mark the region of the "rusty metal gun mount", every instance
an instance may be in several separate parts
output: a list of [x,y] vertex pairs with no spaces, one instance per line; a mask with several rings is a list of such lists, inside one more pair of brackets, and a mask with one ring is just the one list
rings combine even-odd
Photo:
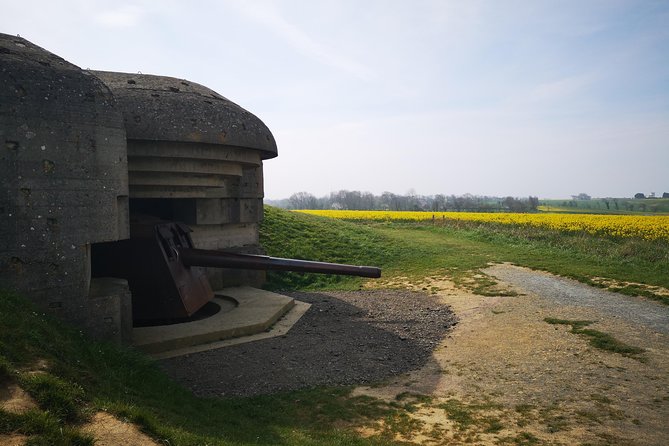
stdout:
[[381,270],[375,267],[349,265],[272,257],[260,255],[240,254],[194,248],[189,227],[180,223],[171,222],[167,223],[131,223],[131,239],[94,245],[92,251],[92,269],[96,277],[121,277],[127,279],[132,293],[133,320],[140,321],[189,318],[215,296],[202,267],[289,271],[346,275],[376,278],[381,277]]

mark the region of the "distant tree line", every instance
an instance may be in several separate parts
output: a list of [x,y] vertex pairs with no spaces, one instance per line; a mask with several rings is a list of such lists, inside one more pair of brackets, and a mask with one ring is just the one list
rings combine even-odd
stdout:
[[401,195],[388,192],[377,195],[367,192],[341,190],[322,197],[317,197],[308,192],[298,192],[283,200],[267,200],[268,204],[289,209],[318,209],[364,210],[417,211],[427,211],[438,212],[442,211],[501,212],[531,212],[536,211],[539,204],[539,198],[531,196],[527,198],[480,196],[466,194],[457,196],[440,194],[429,196],[418,195],[411,192],[405,195]]

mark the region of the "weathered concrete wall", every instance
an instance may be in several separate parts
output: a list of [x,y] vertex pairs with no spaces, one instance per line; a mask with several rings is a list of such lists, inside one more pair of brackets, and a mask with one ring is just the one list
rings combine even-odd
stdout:
[[[135,215],[145,214],[186,223],[193,230],[192,239],[198,248],[254,253],[259,253],[258,225],[262,218],[263,181],[262,164],[264,159],[275,157],[277,153],[275,141],[269,129],[255,116],[210,89],[189,81],[167,77],[122,73],[94,72],[111,88],[123,111],[127,128],[130,208]],[[213,288],[244,284],[259,285],[264,279],[264,273],[235,270],[208,269],[207,274]]]
[[[89,294],[90,276],[90,244],[128,237],[128,198],[126,137],[123,118],[109,89],[96,77],[22,38],[0,34],[0,230],[0,287],[14,289],[29,297],[42,308],[83,326],[95,325],[91,318]],[[104,319],[108,316],[98,310],[98,317]]]
[[265,124],[251,113],[212,90],[199,84],[186,80],[163,76],[99,71],[92,72],[111,88],[125,116],[128,139],[151,141],[173,141],[212,144],[251,149],[261,152],[263,160],[277,156],[276,144],[273,136]]

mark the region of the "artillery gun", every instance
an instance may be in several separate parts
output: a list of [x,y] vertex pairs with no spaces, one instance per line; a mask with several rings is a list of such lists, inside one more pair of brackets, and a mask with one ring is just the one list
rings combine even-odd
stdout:
[[194,248],[190,234],[191,230],[184,224],[176,222],[145,222],[130,224],[130,239],[107,243],[96,244],[92,250],[92,269],[98,277],[119,277],[127,279],[132,295],[133,320],[140,321],[185,319],[192,316],[208,302],[214,298],[214,293],[202,267],[289,271],[332,274],[377,278],[381,276],[381,270],[375,267],[350,265],[270,257],[262,255],[242,254]]

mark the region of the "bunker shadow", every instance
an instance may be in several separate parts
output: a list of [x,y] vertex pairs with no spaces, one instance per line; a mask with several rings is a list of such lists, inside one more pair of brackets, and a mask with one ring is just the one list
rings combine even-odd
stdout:
[[433,350],[454,324],[456,320],[450,309],[429,295],[401,290],[326,293],[290,293],[297,299],[312,304],[311,308],[285,336],[207,351],[160,361],[161,366],[172,378],[200,396],[216,397],[261,395],[320,386],[369,385],[422,367],[430,361]]

